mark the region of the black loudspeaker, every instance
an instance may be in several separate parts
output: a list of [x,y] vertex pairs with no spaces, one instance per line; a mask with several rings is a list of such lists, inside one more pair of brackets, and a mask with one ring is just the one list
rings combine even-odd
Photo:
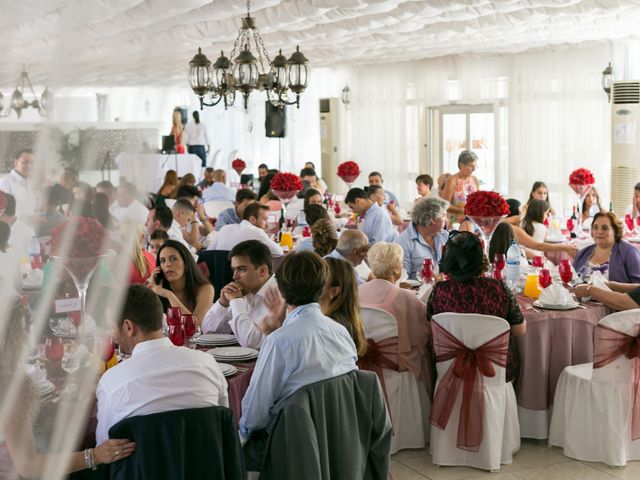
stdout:
[[286,114],[284,105],[282,108],[273,106],[268,100],[265,103],[266,108],[265,113],[265,123],[266,137],[275,138],[285,138]]

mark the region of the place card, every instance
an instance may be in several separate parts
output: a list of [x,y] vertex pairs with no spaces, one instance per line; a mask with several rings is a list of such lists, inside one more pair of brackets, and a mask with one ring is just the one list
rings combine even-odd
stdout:
[[77,311],[80,311],[81,307],[80,298],[67,298],[55,300],[55,313],[65,313]]

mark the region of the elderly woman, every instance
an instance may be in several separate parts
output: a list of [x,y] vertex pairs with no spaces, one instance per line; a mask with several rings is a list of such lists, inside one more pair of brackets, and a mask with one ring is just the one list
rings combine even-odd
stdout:
[[404,252],[404,267],[410,279],[415,279],[421,268],[424,259],[429,258],[433,260],[434,266],[440,261],[443,247],[447,240],[447,232],[443,230],[446,225],[447,202],[437,197],[428,197],[417,202],[412,210],[412,223],[399,237],[397,242],[402,248]]
[[[440,265],[440,270],[449,276],[449,280],[435,283],[427,305],[427,317],[429,321],[436,314],[445,312],[485,314],[503,318],[511,325],[511,337],[525,334],[526,322],[512,293],[507,289],[502,281],[482,276],[486,268],[482,247],[479,239],[473,233],[452,231],[447,242]],[[517,356],[514,349],[515,343],[510,339],[506,381],[515,379],[517,372]]]
[[592,237],[595,243],[580,250],[575,257],[573,265],[577,273],[583,280],[588,281],[592,273],[598,269],[608,280],[625,283],[640,283],[640,251],[635,247],[622,239],[623,231],[621,223],[613,212],[600,212],[595,215],[591,227]]
[[[398,364],[398,372],[411,372],[417,381],[419,387],[425,388],[421,395],[431,394],[433,385],[431,371],[428,366],[429,357],[427,347],[430,336],[430,328],[425,316],[426,306],[412,291],[399,288],[395,284],[399,278],[403,263],[403,252],[400,246],[392,243],[378,242],[370,248],[368,255],[369,264],[375,278],[358,287],[365,333],[369,343],[374,339],[378,342],[378,347],[370,346],[371,354],[375,356],[377,351],[393,352],[392,360]],[[428,424],[426,409],[420,409],[416,412],[405,404],[407,399],[394,401],[393,391],[387,391],[389,399],[389,407],[396,432],[392,444],[392,452],[405,448],[422,448],[427,440],[423,435],[423,426]],[[393,319],[393,324],[380,324],[375,315],[365,309],[373,308],[387,312]],[[397,358],[395,347],[384,345],[397,336]],[[399,383],[390,381],[386,387],[397,385],[393,390],[400,388]],[[390,332],[389,338],[380,338],[382,332]],[[403,390],[402,394],[413,393],[411,389]],[[364,358],[370,362],[375,363],[375,359]],[[423,419],[418,418],[421,412],[425,414]]]
[[477,155],[473,151],[465,150],[460,153],[458,160],[459,171],[447,179],[444,190],[441,192],[440,196],[449,202],[448,212],[451,216],[451,222],[460,222],[464,220],[464,206],[468,195],[479,189],[479,183],[477,178],[472,175],[475,170],[478,159]]

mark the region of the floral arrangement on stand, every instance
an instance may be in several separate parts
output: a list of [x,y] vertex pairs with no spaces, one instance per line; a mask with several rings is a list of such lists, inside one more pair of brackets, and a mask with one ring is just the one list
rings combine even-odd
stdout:
[[569,185],[593,185],[595,182],[595,178],[591,171],[587,169],[583,168],[579,168],[570,173],[569,179]]
[[465,215],[477,226],[481,233],[484,245],[485,255],[488,255],[490,239],[495,229],[502,219],[509,214],[510,209],[504,197],[498,193],[493,191],[485,191],[479,190],[468,195],[466,201],[464,208]]
[[578,213],[579,211],[577,225],[578,236],[585,236],[582,225],[583,203],[588,192],[595,183],[595,177],[590,170],[583,168],[578,168],[569,174],[569,185],[578,197]]
[[351,186],[359,176],[361,172],[359,165],[353,161],[347,161],[340,164],[337,169],[337,174],[351,189]]
[[239,175],[241,175],[242,171],[246,168],[246,164],[242,159],[238,158],[237,158],[232,161],[231,166],[238,174]]
[[303,187],[302,181],[298,175],[287,172],[280,172],[275,175],[271,181],[270,187],[275,194],[285,204],[289,202]]

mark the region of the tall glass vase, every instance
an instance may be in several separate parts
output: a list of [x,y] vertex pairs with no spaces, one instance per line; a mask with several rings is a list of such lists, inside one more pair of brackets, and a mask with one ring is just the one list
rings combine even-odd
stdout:
[[282,191],[280,190],[273,190],[273,192],[278,198],[281,202],[286,222],[286,208],[291,201],[295,198],[299,191],[299,190]]
[[358,175],[344,175],[340,177],[345,183],[347,186],[349,191],[351,189],[353,184],[357,179],[359,177],[359,173]]
[[84,325],[85,314],[86,310],[86,297],[89,284],[99,261],[105,255],[84,257],[54,257],[61,262],[72,279],[77,290],[79,296],[81,317],[80,321],[80,325]]
[[578,212],[577,227],[578,237],[583,237],[585,236],[583,228],[583,206],[585,198],[592,186],[593,185],[587,184],[570,184],[570,186],[575,193],[577,194],[578,198]]
[[482,238],[484,246],[484,254],[488,257],[491,264],[491,260],[489,257],[489,247],[492,235],[498,225],[503,217],[501,216],[469,216],[469,218],[478,228],[481,233]]

